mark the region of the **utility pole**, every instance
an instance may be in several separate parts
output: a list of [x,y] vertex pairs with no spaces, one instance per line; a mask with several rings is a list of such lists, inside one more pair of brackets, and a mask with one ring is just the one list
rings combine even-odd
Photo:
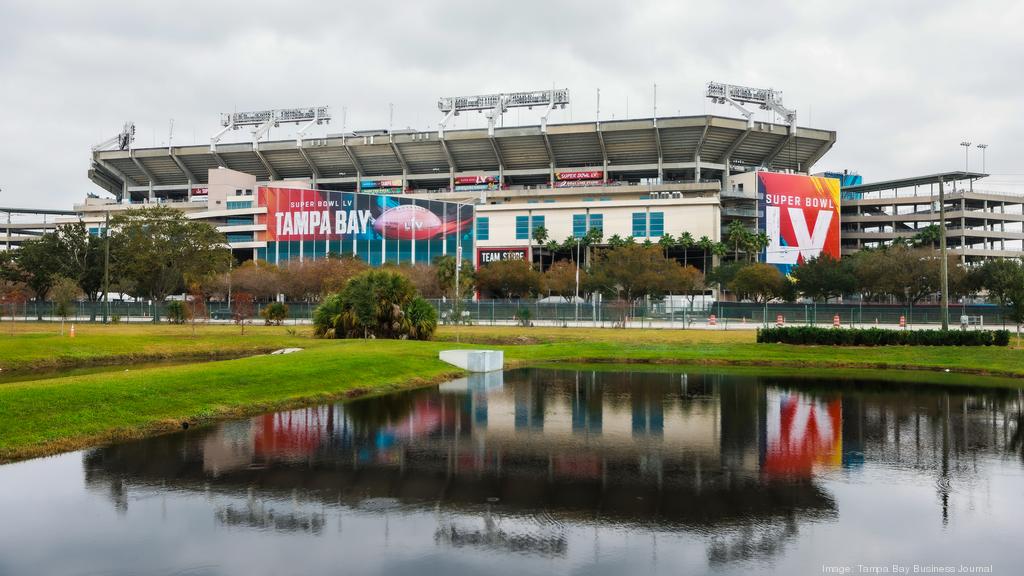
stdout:
[[939,211],[940,223],[939,227],[940,231],[940,276],[941,298],[941,310],[942,330],[945,331],[949,329],[948,306],[948,267],[946,233],[946,225],[944,195],[944,183],[941,176],[938,181],[939,189],[939,199],[940,207]]
[[109,210],[105,213],[104,236],[104,260],[103,301],[104,305],[103,310],[103,324],[107,324],[109,319],[109,266],[110,244],[109,221]]

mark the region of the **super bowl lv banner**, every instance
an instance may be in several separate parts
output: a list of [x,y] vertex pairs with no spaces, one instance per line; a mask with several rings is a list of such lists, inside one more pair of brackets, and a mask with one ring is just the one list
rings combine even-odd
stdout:
[[455,254],[457,245],[461,244],[464,252],[472,252],[473,206],[440,201],[415,199],[384,195],[305,189],[260,187],[257,196],[258,205],[267,209],[266,215],[258,217],[258,223],[266,223],[266,232],[257,233],[257,240],[267,241],[267,248],[257,256],[270,262],[323,257],[330,255],[356,255],[373,264],[427,262],[446,254]]
[[759,205],[763,216],[760,220],[760,230],[768,235],[769,244],[765,251],[763,262],[777,265],[783,273],[788,273],[793,266],[824,254],[836,259],[840,259],[840,188],[838,179],[793,174],[757,172]]

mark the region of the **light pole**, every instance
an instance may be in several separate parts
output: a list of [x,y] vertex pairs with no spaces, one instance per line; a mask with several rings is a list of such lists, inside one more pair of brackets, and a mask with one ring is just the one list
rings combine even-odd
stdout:
[[944,200],[944,182],[941,176],[938,181],[939,188],[940,218],[940,270],[941,280],[940,284],[941,294],[941,309],[942,331],[948,331],[948,267],[946,233],[945,207]]
[[[969,166],[968,159],[968,155],[969,147],[971,146],[971,142],[967,141],[963,141],[959,144],[965,149],[965,171],[969,171],[968,164]],[[940,191],[941,189],[941,182],[940,184]]]
[[986,150],[988,146],[987,144],[980,143],[977,144],[977,148],[981,149],[982,155],[982,173],[984,173],[986,168],[986,164],[985,160],[986,154]]

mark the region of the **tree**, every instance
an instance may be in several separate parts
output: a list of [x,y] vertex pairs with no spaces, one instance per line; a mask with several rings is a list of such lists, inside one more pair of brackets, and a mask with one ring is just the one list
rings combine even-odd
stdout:
[[[542,280],[543,291],[550,295],[562,296],[567,302],[576,295],[577,283],[577,264],[566,260],[561,260],[553,263],[543,275]],[[589,280],[586,270],[579,269],[579,286],[585,286]]]
[[339,258],[324,258],[302,261],[291,261],[281,268],[279,292],[296,301],[319,302],[326,294],[341,290],[349,279],[369,269],[369,264],[353,255]]
[[674,290],[689,297],[690,307],[692,310],[695,296],[703,292],[706,287],[704,274],[699,270],[692,266],[687,265],[679,268],[674,277],[670,279]]
[[275,325],[280,326],[287,317],[288,315],[289,309],[286,304],[279,302],[271,302],[261,310],[260,314],[264,319],[266,325]]
[[539,268],[542,273],[544,268],[543,263],[543,245],[548,239],[548,231],[546,227],[542,226],[537,226],[532,230],[531,239],[538,244],[539,254]]
[[481,267],[477,272],[477,285],[481,291],[490,293],[500,298],[524,298],[529,297],[539,292],[541,285],[541,275],[523,260],[510,260],[494,262]]
[[338,338],[400,338],[429,339],[436,328],[437,316],[432,306],[416,293],[415,287],[405,276],[393,271],[380,269],[367,271],[352,278],[341,292],[329,295],[314,313],[314,327],[317,335]]
[[228,268],[231,256],[224,236],[209,224],[188,219],[180,210],[160,206],[126,211],[110,219],[114,233],[111,242],[112,265],[118,276],[129,281],[133,296],[151,298],[154,303],[154,322],[159,321],[159,307],[169,294],[185,289],[187,279],[196,279],[222,272]]
[[426,298],[441,298],[445,293],[439,281],[439,276],[435,265],[424,263],[418,263],[412,264],[404,263],[398,266],[391,267],[391,269],[400,273],[407,277],[413,284],[420,295]]
[[1005,260],[990,260],[986,262],[978,269],[977,274],[978,283],[987,291],[990,298],[998,302],[1003,309],[1005,315],[1016,323],[1018,336],[1018,346],[1020,342],[1020,326],[1024,321],[1024,264],[1019,261],[1003,259]]
[[193,338],[196,334],[196,325],[199,319],[206,319],[207,312],[206,301],[207,297],[201,286],[198,282],[192,282],[189,287],[189,294],[187,302],[189,319],[192,330]]
[[833,297],[840,297],[844,294],[854,291],[856,286],[856,278],[848,261],[835,259],[823,252],[819,257],[802,262],[792,270],[791,274],[796,283],[796,289],[805,296],[813,300],[826,302]]
[[231,305],[232,317],[235,323],[241,327],[241,334],[244,335],[245,331],[245,327],[250,321],[253,315],[254,307],[254,297],[249,293],[243,291],[234,293]]
[[[104,274],[104,237],[90,234],[82,221],[59,226],[55,231],[55,247],[59,259],[60,274],[75,281],[89,302],[97,302],[102,295]],[[95,321],[96,307],[91,306],[91,319]]]
[[679,264],[673,260],[665,259],[659,247],[634,244],[600,251],[592,268],[588,284],[593,291],[598,291],[605,295],[631,302],[644,296],[658,296],[666,293],[672,288],[668,280]]
[[671,234],[667,233],[658,239],[658,245],[662,247],[664,256],[667,258],[670,249],[676,245],[676,240]]
[[734,260],[738,261],[741,248],[746,252],[749,244],[751,235],[744,224],[738,220],[732,220],[727,227],[726,236],[728,241],[734,252]]
[[[281,269],[277,266],[263,261],[249,260],[230,270],[230,283],[233,290],[247,292],[260,301],[266,301],[274,299],[278,293],[285,293],[284,276]],[[317,280],[318,286],[321,281]]]
[[19,280],[25,284],[32,293],[36,301],[37,320],[42,320],[42,304],[63,269],[56,234],[52,233],[43,234],[40,238],[23,242],[15,255],[17,266],[20,276]]
[[458,276],[459,287],[455,287],[456,279],[456,260],[454,256],[446,255],[435,259],[435,265],[437,280],[443,295],[456,302],[460,302],[468,297],[474,285],[475,273],[471,261],[463,259]]
[[939,224],[931,224],[918,230],[912,239],[913,244],[916,246],[925,246],[933,248],[937,248],[941,239],[941,230]]
[[74,304],[81,295],[81,291],[78,285],[73,279],[61,276],[57,276],[53,281],[49,295],[55,306],[54,312],[61,318],[61,335],[64,336],[64,325],[67,319],[72,313],[74,309]]
[[700,238],[697,242],[697,246],[699,246],[703,252],[703,268],[706,274],[710,269],[708,258],[711,255],[715,244],[709,237],[705,235]]
[[774,265],[759,263],[745,265],[737,271],[729,287],[740,298],[747,298],[759,303],[764,303],[777,298],[783,297],[787,291],[786,285],[788,281]]
[[678,237],[676,241],[677,245],[683,250],[683,262],[684,268],[688,263],[688,250],[697,244],[693,236],[690,232],[684,231]]
[[751,237],[751,246],[753,250],[753,254],[758,257],[753,259],[756,261],[760,255],[770,244],[770,239],[766,233],[760,232]]

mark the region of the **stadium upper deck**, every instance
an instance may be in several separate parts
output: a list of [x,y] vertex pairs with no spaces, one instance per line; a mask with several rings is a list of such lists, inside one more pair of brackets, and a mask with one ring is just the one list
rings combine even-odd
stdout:
[[837,140],[835,131],[798,127],[793,131],[786,125],[709,115],[691,116],[495,128],[492,136],[486,128],[427,132],[374,130],[295,140],[94,151],[88,177],[96,184],[118,197],[139,200],[149,197],[184,199],[192,189],[206,184],[208,169],[220,166],[255,175],[260,182],[302,178],[331,188],[358,190],[363,178],[402,177],[406,191],[454,189],[457,175],[488,174],[498,176],[504,185],[530,185],[551,183],[559,170],[602,170],[609,180],[626,181],[650,178],[665,182],[723,179],[732,171],[762,168],[807,173]]

